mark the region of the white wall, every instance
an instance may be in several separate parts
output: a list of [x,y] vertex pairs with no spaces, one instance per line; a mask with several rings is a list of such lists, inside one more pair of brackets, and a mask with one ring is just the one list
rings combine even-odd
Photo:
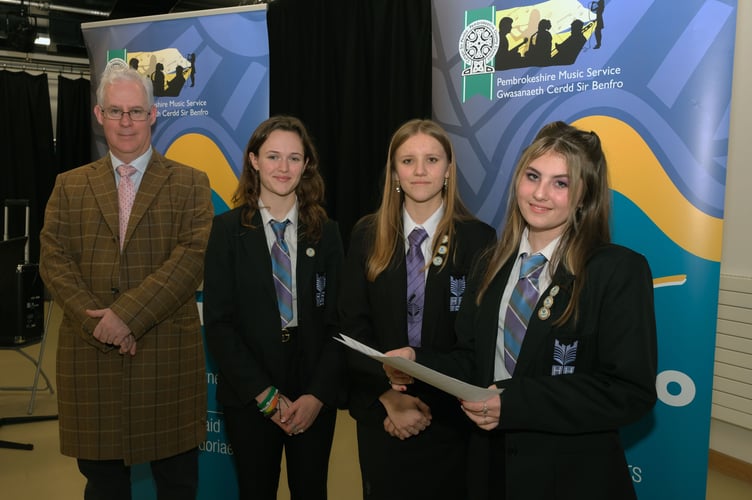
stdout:
[[[738,7],[732,90],[732,107],[730,119],[729,155],[727,170],[723,247],[721,267],[721,273],[741,276],[752,277],[752,229],[750,201],[750,192],[752,188],[752,167],[750,163],[752,156],[752,90],[752,30],[748,29],[752,21],[752,3],[748,0],[738,0]],[[713,419],[711,424],[710,447],[717,451],[737,458],[752,464],[752,431]]]

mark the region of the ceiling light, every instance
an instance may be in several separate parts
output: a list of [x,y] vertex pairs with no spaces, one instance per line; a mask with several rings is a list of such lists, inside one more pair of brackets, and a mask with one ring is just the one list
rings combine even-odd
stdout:
[[38,33],[34,41],[34,44],[38,45],[49,46],[51,42],[51,40],[48,34],[46,34]]

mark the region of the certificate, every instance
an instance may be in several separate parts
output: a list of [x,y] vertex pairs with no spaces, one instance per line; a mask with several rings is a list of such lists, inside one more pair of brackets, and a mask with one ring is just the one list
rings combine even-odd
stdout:
[[411,376],[450,394],[461,400],[472,402],[484,401],[497,394],[501,393],[503,389],[489,389],[472,385],[429,368],[404,358],[393,356],[387,356],[380,352],[345,335],[340,333],[341,338],[333,337],[338,341],[350,348],[384,364],[391,366]]

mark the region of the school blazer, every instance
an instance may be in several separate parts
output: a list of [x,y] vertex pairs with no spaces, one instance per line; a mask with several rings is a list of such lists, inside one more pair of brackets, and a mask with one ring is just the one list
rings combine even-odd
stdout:
[[[321,240],[315,243],[303,238],[299,227],[296,273],[298,323],[297,342],[299,366],[287,366],[287,345],[282,344],[279,313],[273,281],[272,265],[260,214],[253,215],[253,228],[241,226],[242,208],[237,208],[215,217],[207,249],[204,284],[204,318],[208,348],[220,372],[216,399],[224,405],[241,407],[253,402],[255,397],[270,385],[275,385],[284,394],[294,399],[303,394],[312,394],[329,407],[342,406],[344,401],[342,376],[343,360],[342,346],[332,339],[338,332],[336,304],[339,276],[343,253],[341,238],[336,223],[329,220],[325,223]],[[300,393],[284,383],[291,372],[296,374],[294,386],[300,388]]]
[[[404,252],[400,246],[387,269],[371,283],[365,277],[365,264],[374,239],[373,218],[368,216],[357,223],[351,236],[351,244],[346,261],[340,298],[340,317],[344,333],[382,352],[408,345],[406,300],[407,288],[407,275]],[[430,264],[426,279],[422,334],[422,345],[441,352],[450,351],[456,341],[453,325],[461,304],[465,301],[465,291],[470,272],[479,255],[494,243],[496,234],[490,226],[477,220],[456,223],[454,241],[449,242],[445,267]],[[386,412],[377,398],[390,387],[382,365],[359,353],[348,352],[350,392],[349,408],[352,415],[361,422],[367,422],[382,427]],[[458,406],[456,400],[421,383],[416,383],[409,391],[424,400],[432,409],[432,413],[456,415]]]
[[[586,284],[582,290],[578,318],[556,326],[570,298],[574,277],[559,267],[550,286],[542,293],[529,324],[513,378],[495,383],[503,389],[500,425],[495,431],[473,434],[489,440],[492,463],[503,464],[506,499],[604,499],[635,498],[617,429],[648,414],[656,400],[655,382],[657,366],[656,333],[651,272],[644,257],[622,246],[606,245],[596,251],[586,265]],[[417,361],[483,386],[493,383],[494,357],[500,302],[513,262],[508,261],[491,283],[480,305],[475,304],[475,284],[465,300],[457,322],[458,350],[448,357],[420,351]],[[543,320],[538,314],[547,296],[553,299],[549,318]]]

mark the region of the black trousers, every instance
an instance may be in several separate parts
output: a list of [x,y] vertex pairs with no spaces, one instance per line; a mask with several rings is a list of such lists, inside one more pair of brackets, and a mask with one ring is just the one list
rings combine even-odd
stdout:
[[[194,449],[187,452],[163,459],[150,462],[151,470],[156,486],[158,500],[195,500],[198,487],[198,449]],[[84,500],[131,500],[131,489],[130,468],[121,460],[93,460],[77,459],[78,467],[87,480],[84,495]]]
[[427,429],[416,436],[403,440],[391,436],[383,429],[383,425],[357,422],[358,450],[362,477],[363,495],[364,500],[431,500],[445,498],[455,500],[469,499],[466,489],[467,443],[468,431],[463,427],[458,428],[441,422],[435,418]]
[[310,428],[300,434],[289,436],[274,423],[262,415],[253,403],[242,408],[224,406],[224,415],[227,433],[232,449],[238,477],[239,500],[276,500],[280,473],[283,448],[285,453],[288,483],[292,500],[326,500],[329,459],[336,420],[336,410],[324,407]]

